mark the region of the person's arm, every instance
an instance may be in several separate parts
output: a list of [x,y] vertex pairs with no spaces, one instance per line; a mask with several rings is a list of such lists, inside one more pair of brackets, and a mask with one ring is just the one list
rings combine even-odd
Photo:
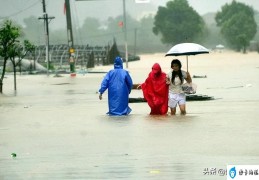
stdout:
[[131,77],[127,71],[126,72],[126,84],[128,88],[129,92],[130,95],[131,91],[131,90],[133,86],[133,82]]
[[109,78],[109,73],[107,73],[104,78],[101,84],[101,88],[99,90],[99,99],[102,100],[102,95],[107,88],[108,88]]
[[100,92],[99,97],[99,99],[102,100],[102,94]]
[[166,77],[166,81],[165,79],[167,85],[170,85],[171,81],[169,75],[167,73]]
[[186,76],[188,76],[184,79],[188,82],[186,83],[192,83],[192,79],[189,72],[186,72]]
[[141,85],[143,84],[137,84],[137,85],[136,89],[139,90],[141,89]]

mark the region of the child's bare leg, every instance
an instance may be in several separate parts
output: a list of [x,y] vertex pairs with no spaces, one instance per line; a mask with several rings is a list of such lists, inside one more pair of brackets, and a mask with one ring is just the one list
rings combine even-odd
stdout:
[[185,115],[186,113],[186,107],[184,103],[183,105],[179,105],[180,111],[181,111],[181,115]]
[[171,115],[175,115],[176,113],[176,107],[174,108],[170,108],[171,112]]

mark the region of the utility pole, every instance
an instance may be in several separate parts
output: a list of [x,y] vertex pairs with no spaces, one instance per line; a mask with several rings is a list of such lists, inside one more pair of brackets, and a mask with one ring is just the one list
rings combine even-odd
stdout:
[[[128,51],[127,36],[127,28],[126,23],[127,25],[126,20],[126,0],[123,0],[123,29],[124,33],[125,49],[125,54],[126,68],[128,68]],[[94,0],[75,0],[78,1],[96,1]]]
[[134,33],[134,56],[136,56],[136,51],[137,37],[137,28],[135,28]]
[[54,19],[54,17],[48,17],[48,14],[46,12],[46,7],[45,0],[42,0],[43,8],[43,17],[39,17],[38,19],[43,19],[44,21],[44,27],[45,37],[46,49],[45,47],[46,51],[45,54],[46,54],[45,58],[46,58],[45,60],[47,64],[47,74],[49,77],[49,69],[50,65],[49,56],[49,28],[48,23],[49,25],[49,19]]
[[128,68],[128,52],[127,37],[127,28],[126,23],[127,25],[126,20],[126,5],[125,0],[123,0],[123,20],[124,34],[125,48],[125,56],[126,64],[126,68]]
[[75,69],[75,53],[74,46],[73,35],[72,26],[71,15],[70,4],[70,0],[65,0],[66,19],[67,21],[67,34],[68,38],[69,54],[70,71],[70,75],[72,76],[76,76]]

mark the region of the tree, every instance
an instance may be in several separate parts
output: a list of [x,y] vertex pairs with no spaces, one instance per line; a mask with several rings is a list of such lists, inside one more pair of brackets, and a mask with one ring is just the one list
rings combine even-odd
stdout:
[[[113,44],[109,51],[107,56],[107,60],[108,64],[114,64],[114,60],[117,56],[121,56],[119,51],[117,47],[117,45],[115,39],[113,40]],[[125,60],[125,52],[122,58]]]
[[0,56],[4,57],[3,58],[3,67],[0,79],[0,93],[4,92],[3,91],[3,81],[5,74],[7,61],[10,57],[10,52],[12,47],[13,47],[17,40],[20,35],[20,28],[17,26],[13,25],[12,21],[8,20],[6,20],[0,29]]
[[252,40],[256,33],[257,24],[256,23],[254,17],[254,13],[253,8],[246,5],[242,3],[237,2],[233,0],[231,4],[227,4],[222,7],[221,11],[217,13],[215,19],[217,23],[217,25],[221,27],[221,33],[224,37],[229,45],[231,47],[237,50],[238,51],[243,50],[243,53],[246,53],[246,50],[249,45],[250,41]]
[[28,40],[24,40],[24,44],[23,45],[18,41],[11,45],[8,52],[9,56],[13,66],[14,76],[14,88],[15,92],[17,90],[16,81],[16,68],[18,65],[20,66],[22,59],[26,56],[28,52],[31,52],[35,50],[35,46],[31,44]]
[[22,45],[21,45],[19,40],[18,39],[21,35],[21,29],[17,26],[13,24],[11,20],[6,20],[0,29],[0,56],[4,57],[3,62],[3,68],[0,80],[0,93],[4,92],[3,91],[3,80],[5,75],[7,60],[10,59],[13,65],[14,73],[14,88],[16,91],[16,66],[20,64],[21,60],[25,57],[28,52],[32,52],[35,48],[35,46],[31,44],[28,40],[24,40],[24,44]]
[[93,68],[95,63],[95,60],[94,53],[92,50],[91,52],[88,56],[87,68]]
[[154,22],[154,17],[153,15],[149,15],[140,19],[140,26],[137,30],[137,43],[136,43],[138,47],[136,48],[138,51],[139,52],[151,52],[164,51],[168,48],[166,46],[162,44],[158,36],[155,35],[152,30]]
[[157,35],[161,34],[161,39],[162,43],[167,44],[175,44],[184,42],[189,41],[201,41],[203,36],[203,32],[205,27],[205,24],[203,20],[195,10],[191,7],[189,5],[187,0],[176,0],[167,2],[166,7],[159,7],[156,15],[155,16],[155,20],[154,25],[153,32]]

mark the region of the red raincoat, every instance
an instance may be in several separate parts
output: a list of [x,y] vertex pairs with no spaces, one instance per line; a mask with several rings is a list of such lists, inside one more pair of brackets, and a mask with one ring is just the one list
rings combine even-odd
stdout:
[[144,97],[147,101],[147,102],[151,109],[150,115],[162,115],[167,114],[168,108],[168,86],[166,83],[166,75],[161,69],[160,65],[157,63],[155,63],[152,68],[152,70],[149,74],[148,78],[146,79],[145,83],[141,84],[141,88],[143,92]]

